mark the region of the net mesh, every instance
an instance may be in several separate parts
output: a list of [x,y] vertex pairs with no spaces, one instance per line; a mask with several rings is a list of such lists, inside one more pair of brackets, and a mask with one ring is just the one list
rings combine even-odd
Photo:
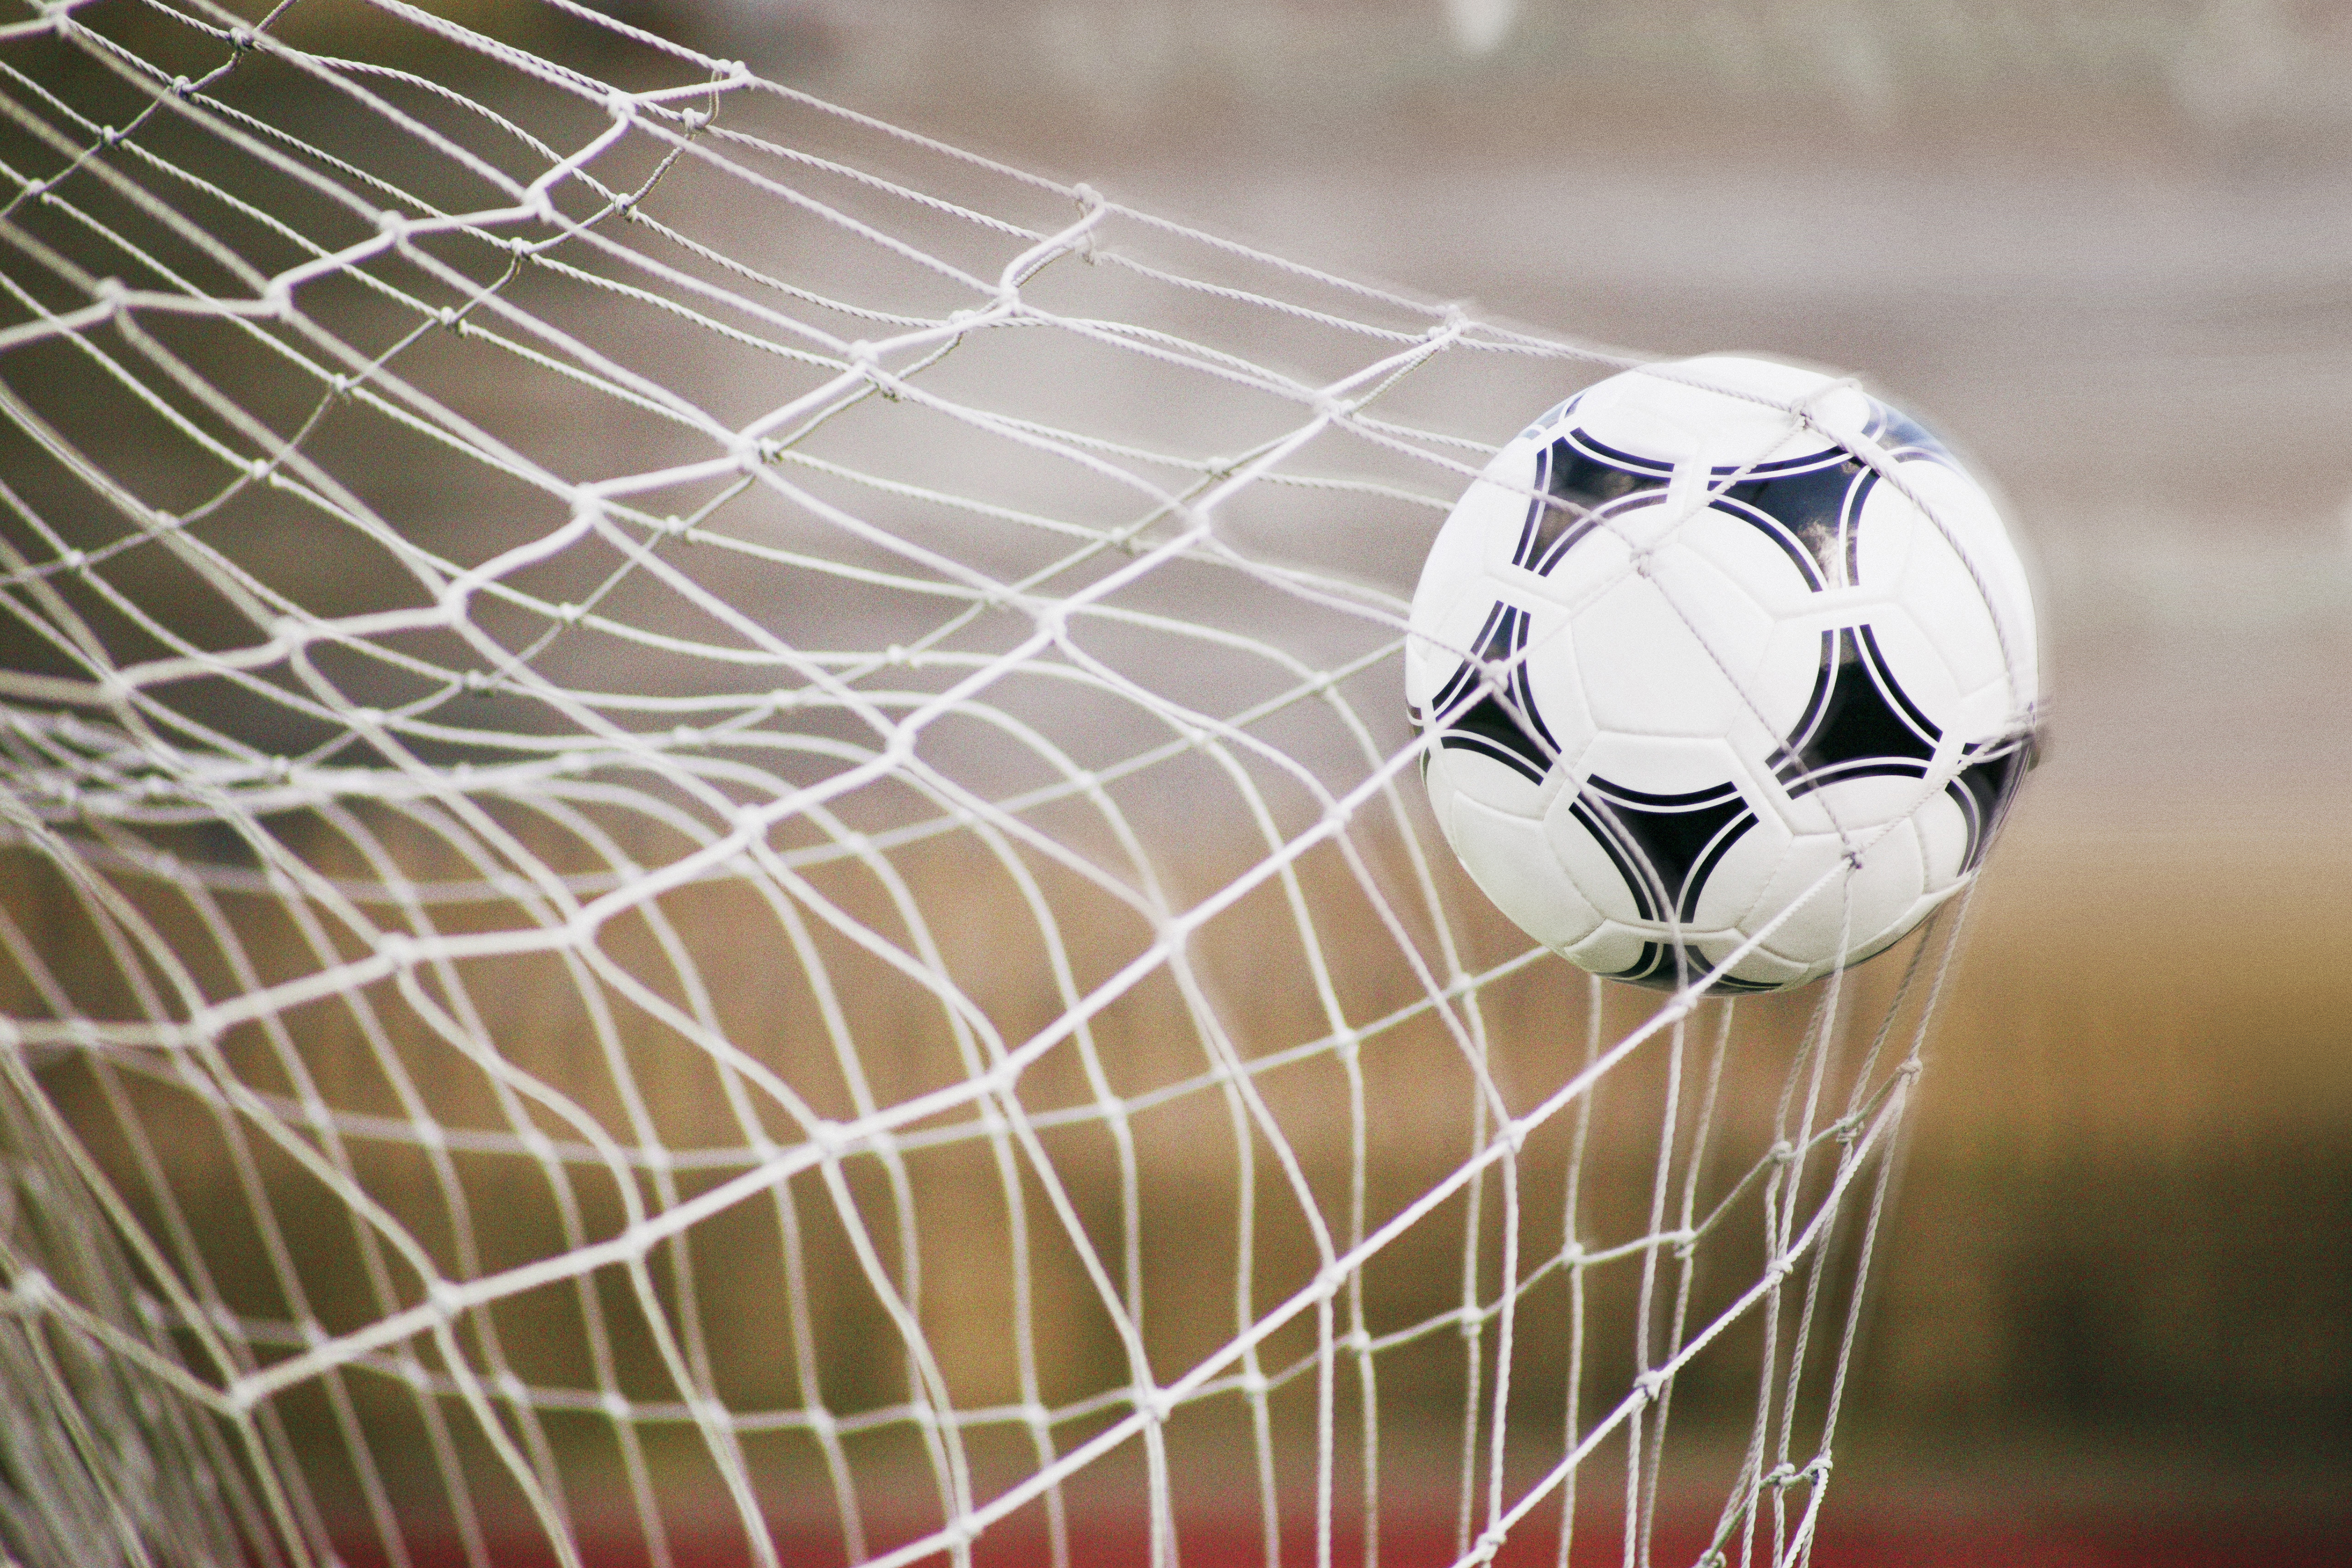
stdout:
[[1956,922],[1805,993],[1738,1002],[1616,991],[1528,946],[1465,881],[1427,820],[1400,687],[1405,588],[1453,497],[1524,417],[1629,359],[1296,264],[936,143],[551,0],[515,47],[391,0],[240,15],[202,0],[92,0],[0,25],[0,1546],[26,1563],[1043,1560],[1801,1562],[1812,1542],[1890,1155]]

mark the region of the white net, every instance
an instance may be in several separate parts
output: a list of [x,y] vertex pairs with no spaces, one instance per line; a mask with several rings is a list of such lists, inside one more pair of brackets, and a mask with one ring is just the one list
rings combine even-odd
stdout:
[[0,26],[0,1547],[25,1563],[1141,1561],[1802,1561],[1813,1540],[1889,1158],[1955,922],[1810,991],[1738,1003],[1604,987],[1517,937],[1467,885],[1426,820],[1399,675],[1406,586],[1452,498],[1523,419],[1626,360],[1318,272],[907,134],[550,0],[533,55],[401,5],[93,3]]

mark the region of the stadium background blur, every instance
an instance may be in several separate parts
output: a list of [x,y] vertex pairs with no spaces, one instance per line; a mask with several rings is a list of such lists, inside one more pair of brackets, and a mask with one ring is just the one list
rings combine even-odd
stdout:
[[2039,568],[2053,688],[2050,748],[1989,876],[1961,989],[1937,1040],[1862,1378],[1867,1454],[1848,1473],[1983,1465],[2041,1486],[2134,1487],[2179,1505],[2273,1494],[2280,1507],[2340,1507],[2352,1485],[2352,832],[2345,824],[2352,726],[2352,8],[2247,0],[1982,5],[1945,0],[1527,0],[1527,5],[1127,1],[733,4],[648,14],[831,98],[1315,261],[1648,353],[1753,348],[1853,370],[1946,431],[2000,484]]
[[2102,1561],[2340,1562],[2352,1529],[2352,835],[2346,825],[2352,715],[2352,7],[2249,0],[2074,0],[2039,5],[1937,0],[1095,0],[670,4],[636,14],[843,102],[1308,260],[1649,353],[1757,349],[1855,371],[1948,432],[2000,486],[2041,573],[2053,742],[1989,873],[1958,991],[1937,1037],[1871,1323],[1827,1548],[1845,1531],[1896,1531],[1920,1562]]
[[[1752,349],[1853,371],[1948,435],[2000,486],[2041,572],[2053,741],[1977,901],[1963,977],[1939,1027],[1882,1263],[1822,1561],[1865,1538],[1896,1542],[1901,1562],[2343,1562],[2352,1539],[2352,835],[2343,818],[2352,717],[2352,7],[2240,0],[1994,5],[1931,0],[632,0],[616,14],[857,109],[1315,263],[1648,354]],[[551,14],[522,0],[446,0],[433,7],[525,43]]]

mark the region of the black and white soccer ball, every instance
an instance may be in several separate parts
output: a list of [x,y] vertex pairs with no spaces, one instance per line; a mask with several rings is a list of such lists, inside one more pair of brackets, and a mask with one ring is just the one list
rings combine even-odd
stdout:
[[1931,435],[1844,380],[1755,359],[1711,356],[1634,370],[1596,384],[1539,418],[1504,447],[1451,512],[1432,550],[1412,605],[1406,681],[1429,796],[1444,832],[1474,880],[1523,930],[1594,973],[1667,989],[1696,983],[1735,954],[1713,989],[1763,992],[1803,984],[1892,946],[1974,875],[2033,751],[2038,692],[2034,619],[2028,579],[1990,497]]

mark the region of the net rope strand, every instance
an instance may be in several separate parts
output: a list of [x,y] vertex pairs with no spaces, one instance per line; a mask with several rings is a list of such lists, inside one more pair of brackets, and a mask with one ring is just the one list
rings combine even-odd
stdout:
[[1939,918],[1899,970],[1832,977],[1799,1010],[1585,985],[1483,908],[1415,799],[1397,677],[1412,566],[1499,432],[1633,356],[1481,319],[982,158],[556,0],[573,55],[552,59],[399,2],[298,0],[255,19],[205,0],[88,1],[0,28],[0,1548],[26,1563],[415,1562],[445,1542],[483,1566],[521,1537],[572,1564],[617,1542],[652,1561],[966,1562],[990,1539],[1033,1542],[1060,1568],[1078,1530],[1136,1521],[1150,1562],[1208,1562],[1238,1511],[1257,1560],[1484,1563],[1528,1531],[1565,1566],[1576,1536],[1625,1563],[1801,1563],[1811,1550],[1897,1132],[1959,921]]

